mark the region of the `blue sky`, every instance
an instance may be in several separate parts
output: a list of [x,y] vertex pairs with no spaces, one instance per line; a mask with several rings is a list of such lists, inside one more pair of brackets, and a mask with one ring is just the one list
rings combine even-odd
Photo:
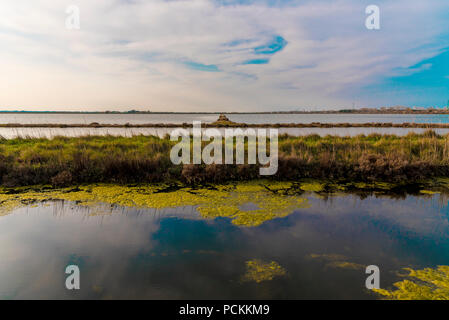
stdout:
[[[0,53],[0,91],[0,109],[55,110],[121,110],[136,109],[160,111],[256,111],[347,108],[352,106],[371,107],[398,105],[445,106],[449,98],[449,1],[398,0],[394,1],[330,0],[126,0],[17,0],[0,2],[0,39],[2,46]],[[380,6],[381,30],[368,30],[365,26],[365,7],[371,4]],[[65,26],[68,5],[76,5],[80,10],[80,30],[68,30]]]
[[447,105],[449,98],[449,48],[445,48],[443,52],[434,57],[423,60],[407,69],[410,73],[403,76],[392,77],[384,79],[381,83],[374,85],[369,89],[376,91],[380,94],[384,92],[388,93],[391,103],[399,103],[403,100],[412,102],[417,105],[429,106],[430,105]]

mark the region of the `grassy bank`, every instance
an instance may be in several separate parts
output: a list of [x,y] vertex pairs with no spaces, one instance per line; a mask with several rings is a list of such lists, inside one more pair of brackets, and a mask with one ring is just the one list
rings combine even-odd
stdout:
[[[247,180],[260,178],[258,165],[173,165],[169,158],[171,147],[175,144],[167,138],[136,136],[131,138],[106,136],[90,136],[77,138],[59,137],[52,139],[29,139],[19,138],[8,140],[0,140],[0,184],[4,186],[17,186],[41,184],[52,184],[56,186],[97,182],[125,183],[181,181],[186,183],[219,182],[234,180]],[[368,136],[344,137],[310,135],[302,137],[280,136],[279,141],[279,169],[276,175],[270,178],[281,180],[294,180],[308,178],[343,179],[353,181],[377,181],[412,182],[435,177],[449,177],[449,136],[441,136],[429,131],[423,134],[410,134],[403,137],[373,134]]]

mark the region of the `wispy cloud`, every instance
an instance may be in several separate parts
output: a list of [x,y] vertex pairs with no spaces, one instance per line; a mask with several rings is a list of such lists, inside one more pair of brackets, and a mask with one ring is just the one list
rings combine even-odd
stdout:
[[[0,53],[0,89],[2,93],[1,109],[24,107],[39,109],[50,107],[58,109],[103,109],[135,107],[158,110],[270,110],[279,105],[288,107],[303,106],[337,107],[351,104],[355,96],[364,96],[362,103],[369,103],[371,97],[363,92],[366,86],[391,77],[425,71],[420,62],[438,55],[449,43],[449,37],[446,25],[449,3],[445,0],[433,0],[432,4],[419,0],[378,1],[381,11],[381,31],[369,31],[364,27],[366,1],[352,0],[295,1],[193,0],[133,0],[78,0],[67,3],[55,0],[18,0],[0,2],[0,39],[2,46]],[[66,8],[69,3],[79,6],[81,15],[81,30],[69,30],[65,29]]]

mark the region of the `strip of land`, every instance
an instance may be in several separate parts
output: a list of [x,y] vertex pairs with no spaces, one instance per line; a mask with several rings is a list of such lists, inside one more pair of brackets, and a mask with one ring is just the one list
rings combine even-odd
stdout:
[[177,182],[191,184],[249,180],[264,178],[293,181],[306,178],[370,182],[377,181],[390,181],[410,184],[435,177],[449,177],[449,136],[441,136],[432,131],[428,131],[422,134],[411,133],[405,136],[372,134],[349,137],[311,135],[299,137],[284,135],[279,136],[279,169],[274,176],[259,176],[259,165],[174,165],[170,159],[170,152],[174,144],[168,137],[162,138],[151,136],[117,137],[112,136],[56,137],[52,139],[20,138],[0,140],[0,185],[9,187],[45,184],[56,186],[67,186],[86,183],[122,183]]

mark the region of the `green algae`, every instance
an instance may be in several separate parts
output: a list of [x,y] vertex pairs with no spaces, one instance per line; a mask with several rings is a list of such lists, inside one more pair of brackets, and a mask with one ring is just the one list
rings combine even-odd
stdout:
[[398,185],[397,183],[383,182],[377,181],[373,181],[375,182],[368,182],[370,183],[364,182],[362,182],[354,183],[354,186],[359,189],[375,189],[386,190],[390,190]]
[[346,193],[353,193],[370,192],[378,194],[391,193],[394,189],[407,188],[408,184],[404,182],[396,182],[398,183],[380,181],[360,182],[356,181],[334,180],[318,180],[306,179],[308,180],[298,181],[298,189],[308,192],[315,193],[319,195],[336,195]]
[[305,191],[312,192],[321,192],[324,190],[325,186],[325,184],[317,181],[312,181],[314,182],[307,182],[301,183],[300,188]]
[[[286,192],[292,187],[292,183],[280,182],[254,181],[235,185],[229,184],[195,188],[181,185],[149,185],[127,186],[102,184],[81,186],[76,188],[48,189],[44,188],[27,188],[17,189],[13,191],[6,189],[0,189],[0,215],[6,214],[18,207],[34,204],[49,200],[62,200],[76,202],[77,205],[94,207],[103,204],[108,204],[126,207],[153,208],[159,209],[172,207],[195,206],[202,217],[210,219],[218,217],[229,217],[234,225],[245,226],[258,226],[266,221],[287,216],[292,213],[298,208],[305,208],[309,206],[307,199],[296,195],[290,195]],[[242,206],[249,203],[255,204],[257,208],[253,210],[243,210]]]
[[299,182],[299,187],[301,190],[313,192],[323,196],[332,195],[357,194],[365,196],[371,194],[378,196],[393,196],[410,194],[415,195],[422,195],[449,194],[449,178],[440,177],[438,178],[416,181],[412,183],[405,181],[392,182],[380,181],[371,181],[367,182],[340,180],[331,180],[305,181]]
[[253,282],[260,283],[264,281],[270,281],[277,277],[285,276],[287,274],[286,270],[282,267],[275,261],[267,262],[258,259],[254,259],[246,262],[246,272],[242,278],[242,281],[247,282]]
[[394,300],[449,300],[449,266],[439,266],[436,268],[427,268],[419,270],[414,270],[410,268],[404,268],[410,273],[406,276],[408,279],[394,283],[395,289],[390,290],[382,289],[375,289],[373,290],[384,297],[384,298]]
[[326,265],[326,267],[337,268],[345,269],[358,270],[363,270],[367,267],[366,266],[356,263],[348,261],[332,261]]
[[307,255],[306,258],[313,259],[325,262],[325,267],[336,268],[344,269],[359,270],[365,269],[365,266],[361,264],[349,261],[348,262],[349,258],[343,255],[339,254],[319,254],[314,253]]
[[[399,183],[379,182],[360,182],[304,179],[299,181],[288,181],[256,180],[247,182],[207,185],[195,187],[179,183],[167,184],[122,185],[110,184],[96,184],[67,188],[54,188],[50,186],[24,187],[14,189],[0,188],[0,216],[7,214],[17,207],[26,206],[35,206],[49,200],[59,200],[72,201],[81,206],[97,206],[103,204],[127,207],[150,208],[160,209],[173,207],[194,206],[203,218],[212,219],[219,217],[228,217],[235,225],[244,226],[258,226],[267,221],[288,216],[297,209],[310,207],[306,197],[302,196],[303,192],[313,193],[319,197],[354,194],[358,194],[362,197],[372,194],[379,196],[411,193],[416,195],[429,196],[439,193],[444,194],[449,194],[449,178],[439,178],[428,181],[423,181],[410,187],[404,182]],[[248,211],[243,208],[249,204],[255,207]]]
[[[233,223],[237,225],[250,226],[257,226],[266,221],[287,216],[293,212],[296,208],[305,208],[309,206],[307,199],[296,196],[284,195],[279,192],[292,186],[286,183],[278,183],[268,186],[269,190],[263,185],[252,183],[244,183],[237,185],[232,189],[210,198],[211,201],[200,205],[197,209],[205,218],[226,217],[231,218]],[[252,210],[242,210],[240,206],[251,202],[259,208]]]
[[439,192],[430,190],[420,190],[420,193],[425,194],[431,195],[436,194],[440,193]]

